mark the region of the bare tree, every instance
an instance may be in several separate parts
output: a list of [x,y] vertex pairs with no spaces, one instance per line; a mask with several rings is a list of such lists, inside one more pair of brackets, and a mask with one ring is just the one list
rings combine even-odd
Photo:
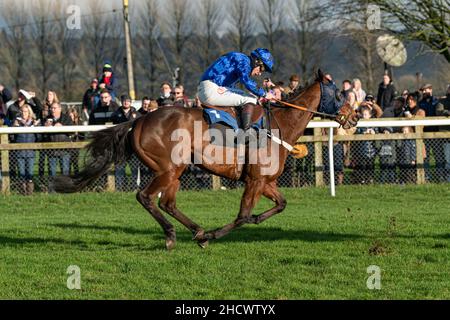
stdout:
[[[285,4],[285,0],[262,0],[261,2],[260,11],[258,12],[259,18],[262,25],[263,33],[266,39],[264,43],[264,47],[267,47],[274,56],[278,56],[279,49],[275,45],[282,40],[281,34],[279,32],[283,24],[283,19],[285,15],[283,13],[283,7]],[[281,60],[278,60],[278,65],[280,65]],[[275,66],[275,71],[277,68]]]
[[327,18],[334,18],[335,31],[332,33],[341,41],[352,44],[345,47],[343,51],[343,57],[347,57],[348,60],[346,74],[350,73],[349,69],[353,69],[352,72],[358,74],[368,91],[375,92],[377,88],[376,78],[381,77],[384,69],[383,64],[376,50],[376,38],[380,35],[380,31],[375,29],[369,29],[368,23],[371,13],[367,10],[372,1],[366,0],[354,0],[352,1],[344,0],[339,3],[335,3],[329,7],[330,12]]
[[0,56],[0,60],[2,65],[8,72],[14,83],[15,90],[19,90],[21,88],[24,75],[25,65],[29,55],[26,34],[28,29],[28,23],[30,18],[28,10],[24,10],[25,4],[25,0],[17,0],[3,3],[0,9],[0,16],[6,25],[2,32],[4,44],[1,49],[2,53]]
[[36,52],[38,56],[38,60],[40,61],[40,82],[39,80],[41,96],[44,96],[49,86],[49,82],[53,74],[52,69],[52,62],[51,55],[54,48],[54,44],[51,38],[52,26],[50,22],[54,18],[52,9],[50,11],[51,5],[50,0],[36,0],[33,4],[33,14],[35,22],[32,27],[33,35],[36,40]]
[[276,34],[281,29],[283,20],[283,7],[285,4],[285,0],[262,0],[261,3],[260,9],[258,13],[260,21],[261,22],[264,35],[266,38],[268,48],[271,52],[275,52],[275,47],[276,43],[279,39]]
[[297,67],[299,67],[302,77],[305,77],[318,67],[322,57],[327,47],[326,37],[319,36],[321,32],[319,28],[323,21],[320,13],[322,8],[316,6],[316,1],[308,0],[293,0],[292,12],[293,16],[293,23],[295,35],[296,50],[290,50],[289,53],[296,56],[292,59]]
[[202,46],[203,50],[202,57],[203,63],[203,67],[209,66],[212,61],[211,52],[212,54],[213,49],[217,47],[218,43],[216,40],[218,33],[219,29],[223,22],[223,16],[221,8],[219,4],[218,0],[201,0],[202,9],[201,14],[199,19],[200,23],[199,34],[202,38],[203,45]]
[[352,42],[355,46],[350,50],[354,50],[355,58],[353,61],[358,69],[358,73],[362,75],[362,79],[366,84],[367,89],[372,92],[375,92],[376,88],[376,84],[375,75],[381,75],[382,67],[382,62],[377,53],[376,48],[376,35],[365,28],[356,30],[352,34]]
[[254,31],[255,27],[253,20],[250,15],[250,10],[249,1],[234,0],[231,2],[230,15],[229,17],[231,26],[231,39],[233,47],[242,52],[248,48],[251,39]]
[[104,59],[105,47],[110,28],[106,21],[105,14],[101,14],[103,6],[99,1],[89,1],[88,6],[90,14],[90,17],[83,29],[84,31],[84,38],[86,41],[86,49],[90,51],[89,55],[91,63],[91,68],[95,69],[95,74],[99,74],[101,70]]
[[191,6],[192,2],[181,0],[171,0],[169,3],[169,8],[167,18],[168,19],[167,24],[170,35],[173,38],[171,47],[173,52],[175,67],[180,68],[178,78],[179,82],[183,82],[184,73],[183,64],[183,55],[186,43],[191,36],[192,38],[194,21],[190,10],[195,10],[195,8]]
[[[58,65],[56,69],[59,74],[59,87],[61,96],[68,100],[74,99],[74,89],[71,84],[72,84],[76,74],[77,64],[84,63],[76,58],[79,56],[74,53],[79,51],[78,50],[74,50],[76,45],[75,30],[69,30],[66,24],[66,19],[60,17],[55,24],[55,31],[56,35],[55,44],[55,54]],[[60,1],[56,1],[53,5],[53,10],[61,17],[65,17],[67,4],[69,4],[67,0],[62,0]]]
[[158,22],[157,18],[159,14],[159,6],[157,1],[153,0],[145,0],[144,8],[141,9],[140,20],[141,26],[137,37],[143,41],[137,41],[136,45],[138,53],[136,53],[140,58],[135,60],[142,65],[142,70],[145,71],[145,77],[149,82],[148,88],[151,96],[155,96],[156,92],[160,57],[156,41],[158,40],[160,34],[158,26]]
[[379,0],[375,0],[370,2],[377,5],[390,17],[394,19],[389,23],[384,24],[384,28],[401,36],[407,39],[421,41],[434,51],[444,56],[449,63],[450,61],[450,0],[411,0],[407,2],[399,1]]
[[[109,28],[108,32],[107,41],[105,42],[103,54],[103,59],[111,61],[113,65],[114,72],[118,79],[117,88],[118,92],[122,92],[124,90],[128,91],[127,78],[127,65],[125,40],[123,26],[123,21],[122,12],[117,12],[115,13],[111,13],[105,16],[105,21]],[[120,20],[120,24],[116,22]],[[123,78],[123,82],[119,80]]]

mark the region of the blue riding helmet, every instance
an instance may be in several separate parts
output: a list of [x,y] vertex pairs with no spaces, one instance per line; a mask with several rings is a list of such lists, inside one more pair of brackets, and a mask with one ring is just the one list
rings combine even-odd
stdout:
[[272,54],[270,53],[268,49],[262,48],[257,48],[251,52],[251,56],[254,58],[261,60],[264,65],[265,69],[270,73],[272,73],[274,61]]

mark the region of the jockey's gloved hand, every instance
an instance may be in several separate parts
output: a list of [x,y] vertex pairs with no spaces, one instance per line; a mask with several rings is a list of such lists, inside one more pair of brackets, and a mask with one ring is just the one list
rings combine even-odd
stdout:
[[259,98],[258,99],[258,104],[262,106],[269,100],[265,99],[267,98],[261,97]]
[[267,100],[274,100],[275,98],[274,94],[270,92],[267,92],[265,96],[263,97]]

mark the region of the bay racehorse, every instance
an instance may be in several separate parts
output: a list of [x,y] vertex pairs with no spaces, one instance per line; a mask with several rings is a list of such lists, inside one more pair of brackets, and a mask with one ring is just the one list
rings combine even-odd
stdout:
[[[155,173],[155,177],[142,191],[137,192],[137,199],[150,214],[161,226],[165,234],[166,248],[170,250],[176,245],[176,235],[174,227],[166,218],[159,209],[164,211],[188,228],[193,234],[193,238],[202,248],[208,244],[208,240],[220,238],[239,226],[247,223],[258,224],[284,210],[286,206],[286,200],[277,188],[277,178],[281,175],[289,150],[280,147],[272,159],[277,165],[275,170],[268,174],[261,171],[263,164],[257,161],[252,163],[238,161],[238,148],[222,147],[215,146],[215,154],[228,154],[230,160],[223,164],[211,161],[214,155],[204,151],[211,146],[208,127],[201,109],[191,108],[168,107],[161,108],[138,119],[93,133],[93,139],[87,147],[90,159],[81,172],[73,176],[60,176],[55,179],[55,191],[68,193],[79,191],[107,172],[113,164],[121,163],[134,154]],[[188,147],[187,158],[198,160],[193,163],[213,174],[230,179],[243,181],[245,186],[237,218],[232,222],[216,230],[206,231],[177,208],[176,203],[176,194],[180,185],[180,177],[188,165],[186,161],[174,160],[174,151],[180,144],[180,140],[173,138],[173,131],[187,132],[188,141],[184,141]],[[346,127],[356,125],[358,117],[347,102],[341,103],[335,97],[335,93],[324,88],[328,81],[320,70],[314,83],[284,100],[287,104],[305,106],[312,112],[327,111],[338,115],[339,122]],[[299,139],[314,114],[289,107],[273,106],[270,125],[273,130],[278,129],[282,140],[292,145]],[[252,215],[252,210],[262,195],[275,203],[274,207],[258,215]],[[267,139],[267,148],[274,144],[272,140]],[[160,193],[159,204],[155,201]],[[200,128],[201,132],[194,132]]]

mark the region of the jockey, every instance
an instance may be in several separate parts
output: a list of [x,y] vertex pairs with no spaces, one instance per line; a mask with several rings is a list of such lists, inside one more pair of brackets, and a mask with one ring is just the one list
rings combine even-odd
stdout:
[[[218,59],[206,70],[201,79],[198,89],[198,95],[201,102],[213,106],[242,106],[241,114],[242,128],[245,132],[250,129],[253,110],[259,98],[273,99],[274,95],[257,86],[257,83],[250,77],[255,76],[259,76],[265,71],[271,73],[273,68],[273,57],[267,49],[259,48],[251,52],[250,56],[243,53],[235,52],[231,52],[224,55]],[[251,94],[235,88],[237,82],[242,83]]]

